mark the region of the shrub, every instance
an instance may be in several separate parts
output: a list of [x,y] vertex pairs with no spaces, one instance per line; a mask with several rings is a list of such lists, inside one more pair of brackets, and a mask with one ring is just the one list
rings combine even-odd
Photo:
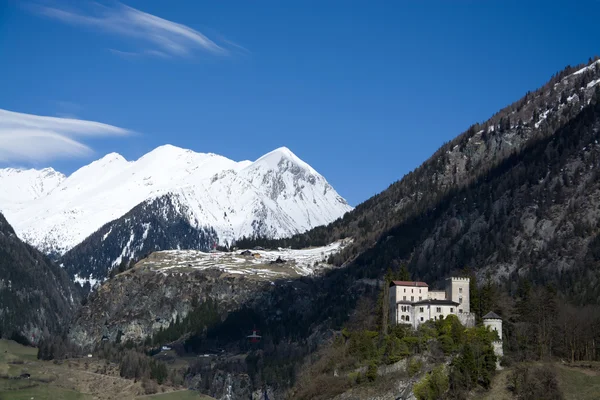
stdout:
[[422,360],[410,359],[408,363],[407,370],[407,372],[411,377],[417,374],[421,371],[422,365]]
[[443,398],[444,394],[449,390],[449,380],[447,374],[443,365],[439,365],[431,372],[420,381],[413,386],[413,391],[418,400],[435,400]]
[[554,400],[562,400],[564,397],[558,385],[558,381],[555,370],[548,366],[538,366],[534,367],[524,366],[518,366],[509,377],[509,388],[520,400],[533,400],[537,399]]
[[366,377],[369,382],[374,382],[377,378],[377,365],[373,360],[369,365],[366,373]]
[[158,385],[152,380],[147,379],[143,379],[142,382],[142,388],[143,388],[146,395],[149,395],[154,394],[158,392]]

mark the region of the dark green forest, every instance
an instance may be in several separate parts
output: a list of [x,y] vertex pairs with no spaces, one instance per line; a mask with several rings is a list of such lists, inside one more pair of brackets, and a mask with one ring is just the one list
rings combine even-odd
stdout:
[[63,270],[38,251],[20,240],[2,214],[0,215],[0,337],[13,338],[22,343],[37,342],[43,335],[60,333],[70,320],[71,315],[79,303],[80,295],[75,285]]

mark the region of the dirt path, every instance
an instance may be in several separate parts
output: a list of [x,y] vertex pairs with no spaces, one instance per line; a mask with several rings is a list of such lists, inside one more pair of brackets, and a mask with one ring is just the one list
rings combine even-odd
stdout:
[[475,395],[474,398],[488,400],[509,400],[513,399],[512,394],[507,390],[509,374],[513,371],[510,369],[504,369],[497,372],[491,384],[490,390],[481,397]]

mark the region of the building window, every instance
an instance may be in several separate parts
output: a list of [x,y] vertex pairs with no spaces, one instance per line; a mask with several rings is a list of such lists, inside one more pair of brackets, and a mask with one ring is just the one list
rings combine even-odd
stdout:
[[411,289],[411,293],[414,293],[414,289]]
[[414,296],[411,296],[411,302],[414,302]]
[[462,288],[459,288],[459,293],[462,293]]
[[450,308],[450,312],[453,313],[454,312],[453,308]]
[[421,289],[419,289],[419,293],[421,293]]
[[459,313],[462,313],[464,311],[461,309],[459,309]]
[[406,288],[404,288],[404,293],[406,293]]
[[403,321],[405,320],[405,316],[403,314],[401,317],[402,322]]
[[424,321],[424,318],[422,317],[419,319],[422,321]]
[[403,300],[406,301],[406,296],[403,296]]
[[441,313],[442,311],[441,312],[441,307],[436,307],[436,312]]
[[423,300],[422,299],[422,296],[419,296],[419,301]]
[[462,303],[463,299],[461,295],[459,298],[459,303],[463,304]]
[[406,321],[409,321],[409,317],[408,314],[406,317]]

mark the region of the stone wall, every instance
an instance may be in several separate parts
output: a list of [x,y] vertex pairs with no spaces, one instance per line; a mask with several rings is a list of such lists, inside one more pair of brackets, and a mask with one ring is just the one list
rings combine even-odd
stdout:
[[470,328],[474,327],[475,325],[476,320],[475,315],[474,313],[458,313],[457,315],[459,320],[465,327]]

